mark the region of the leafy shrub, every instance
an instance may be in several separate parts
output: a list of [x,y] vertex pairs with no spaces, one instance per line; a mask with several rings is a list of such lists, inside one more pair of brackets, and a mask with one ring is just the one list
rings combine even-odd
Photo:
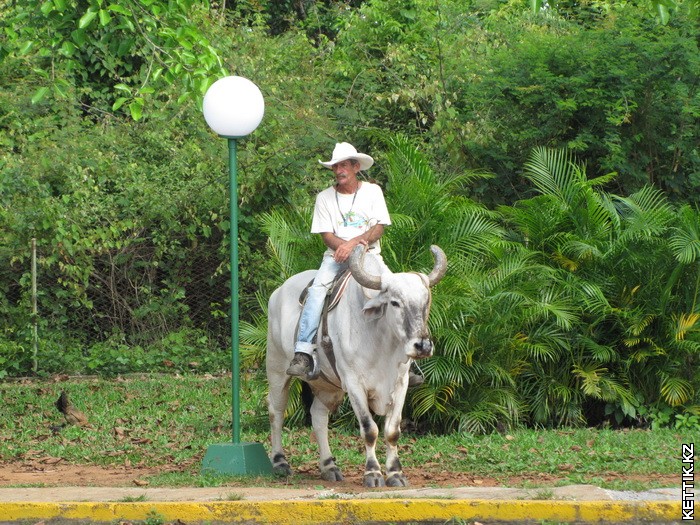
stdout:
[[[127,344],[122,334],[116,334],[104,340],[90,344],[55,333],[43,334],[37,351],[38,371],[39,375],[67,374],[72,375],[96,375],[108,377],[132,373],[206,373],[217,374],[231,371],[231,351],[229,346],[220,344],[218,340],[199,330],[182,328],[166,335],[160,340],[148,346]],[[31,347],[4,338],[0,343],[0,378],[33,375]]]

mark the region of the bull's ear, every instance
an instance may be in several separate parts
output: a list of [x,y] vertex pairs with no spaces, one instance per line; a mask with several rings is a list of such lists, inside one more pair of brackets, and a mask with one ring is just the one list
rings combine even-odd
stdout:
[[386,304],[380,297],[382,296],[378,296],[371,299],[366,302],[363,308],[363,314],[370,319],[377,319],[383,316],[385,312],[386,308]]

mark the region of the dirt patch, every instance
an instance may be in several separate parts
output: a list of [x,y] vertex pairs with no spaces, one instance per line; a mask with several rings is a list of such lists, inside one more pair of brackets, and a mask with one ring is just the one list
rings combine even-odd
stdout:
[[[21,486],[102,486],[107,487],[150,486],[149,479],[156,475],[172,472],[190,473],[195,483],[199,474],[197,465],[190,465],[181,468],[175,467],[143,467],[76,465],[59,462],[51,464],[12,462],[0,463],[0,487]],[[479,476],[465,472],[452,472],[413,468],[408,468],[404,470],[413,488],[432,487],[489,487],[556,486],[569,483],[566,477],[543,473],[498,477]],[[335,483],[321,480],[316,469],[302,465],[290,479],[266,479],[260,482],[266,486],[293,487],[325,487],[348,492],[363,490],[361,469],[351,470],[346,468],[344,472],[345,481]],[[645,484],[650,480],[646,477],[625,475],[614,472],[602,475],[598,475],[590,483],[600,485],[602,481],[607,482],[620,481],[639,481]],[[678,483],[678,476],[655,476],[654,481],[664,486],[672,486]],[[237,479],[225,484],[232,486],[251,485]]]
[[104,467],[89,465],[79,465],[57,464],[40,466],[17,463],[2,463],[0,467],[0,487],[23,485],[68,486],[129,486],[148,485],[148,478],[165,471],[161,468],[138,468]]

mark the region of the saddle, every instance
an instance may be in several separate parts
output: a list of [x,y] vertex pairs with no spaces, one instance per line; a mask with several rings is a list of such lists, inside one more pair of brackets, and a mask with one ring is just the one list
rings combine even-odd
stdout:
[[[351,273],[349,269],[341,270],[335,277],[326,297],[326,305],[324,305],[324,313],[326,313],[334,308],[338,303],[348,284]],[[299,300],[299,304],[303,306],[309,289],[313,283],[313,278],[300,294]]]
[[[339,302],[343,294],[347,287],[351,275],[350,268],[339,272],[335,277],[325,299],[319,329],[312,342],[316,343],[318,339],[318,335],[321,334],[321,342],[319,346],[323,349],[337,378],[338,374],[335,365],[335,357],[333,353],[333,344],[328,333],[328,326],[327,322],[328,314]],[[324,375],[325,380],[337,386],[336,382],[327,377],[321,372],[315,349],[312,355],[313,365],[313,371],[307,377],[308,380],[316,379],[320,375]],[[308,294],[308,290],[313,284],[313,278],[300,294],[299,303],[302,307]],[[299,328],[297,323],[297,333]]]

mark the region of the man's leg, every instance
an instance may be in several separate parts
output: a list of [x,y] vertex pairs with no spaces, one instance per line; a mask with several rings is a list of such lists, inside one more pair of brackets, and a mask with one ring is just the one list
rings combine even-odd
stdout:
[[328,291],[332,285],[334,278],[344,265],[336,262],[331,255],[325,255],[312,285],[309,289],[300,318],[298,338],[295,347],[295,355],[287,371],[288,375],[303,377],[313,371],[313,361],[312,354],[316,346],[312,341],[318,329],[323,309],[323,305]]

